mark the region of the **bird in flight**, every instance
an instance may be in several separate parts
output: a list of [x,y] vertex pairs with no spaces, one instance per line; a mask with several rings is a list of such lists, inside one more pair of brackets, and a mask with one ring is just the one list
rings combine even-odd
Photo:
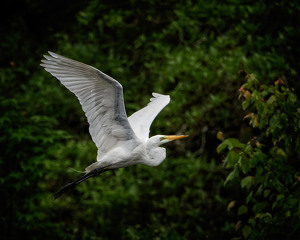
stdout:
[[44,55],[41,65],[47,71],[55,77],[68,89],[76,95],[88,120],[90,134],[98,149],[97,156],[97,161],[86,167],[84,175],[78,179],[64,186],[54,195],[54,199],[59,197],[68,190],[72,188],[91,177],[99,175],[104,172],[110,170],[137,164],[143,164],[151,166],[158,166],[166,157],[166,149],[161,147],[161,145],[176,139],[187,137],[187,135],[157,135],[149,138],[150,126],[157,115],[170,101],[170,96],[154,93],[148,105],[127,118],[123,96],[123,87],[119,82],[95,68],[85,64],[62,56],[49,51],[49,55]]

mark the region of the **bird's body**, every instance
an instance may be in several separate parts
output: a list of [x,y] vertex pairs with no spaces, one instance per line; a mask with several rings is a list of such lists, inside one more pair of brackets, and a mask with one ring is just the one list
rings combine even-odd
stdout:
[[145,164],[151,166],[158,166],[166,157],[166,149],[159,146],[173,140],[185,137],[185,135],[175,136],[157,135],[149,138],[149,130],[152,122],[160,111],[170,102],[170,96],[153,93],[153,97],[148,105],[135,113],[128,118],[125,110],[122,85],[117,81],[93,67],[59,55],[49,51],[50,56],[45,55],[41,65],[54,76],[59,79],[63,85],[76,95],[80,102],[90,125],[89,130],[90,134],[98,149],[97,158],[96,162],[88,166],[85,170],[85,175],[75,181],[64,186],[60,191],[56,193],[55,198],[58,197],[70,188],[75,186],[90,177],[98,175],[107,170],[125,167],[137,164]]

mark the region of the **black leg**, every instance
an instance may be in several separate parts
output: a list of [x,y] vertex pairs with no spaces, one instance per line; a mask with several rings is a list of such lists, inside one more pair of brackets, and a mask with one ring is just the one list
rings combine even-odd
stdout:
[[93,177],[99,175],[104,172],[109,170],[111,169],[107,169],[107,167],[105,168],[99,168],[95,169],[92,171],[87,173],[78,179],[72,182],[67,184],[60,189],[60,190],[55,193],[54,198],[55,199],[57,199],[59,197],[71,188],[72,188],[84,181],[91,177]]

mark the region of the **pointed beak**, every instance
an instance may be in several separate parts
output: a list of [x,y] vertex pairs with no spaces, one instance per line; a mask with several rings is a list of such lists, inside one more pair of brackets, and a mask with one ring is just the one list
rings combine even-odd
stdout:
[[188,135],[168,135],[170,136],[165,136],[165,139],[172,141],[173,140],[184,138],[188,137]]

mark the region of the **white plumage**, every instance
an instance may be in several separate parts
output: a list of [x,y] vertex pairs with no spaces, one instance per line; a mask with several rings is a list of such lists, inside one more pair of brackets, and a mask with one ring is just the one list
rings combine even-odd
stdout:
[[168,95],[164,95],[156,93],[153,93],[154,98],[150,98],[150,102],[147,106],[131,115],[128,119],[131,126],[137,137],[144,140],[145,141],[147,141],[149,137],[150,127],[153,121],[160,111],[170,102],[170,98]]
[[51,52],[49,52],[50,56],[45,55],[41,65],[50,73],[58,79],[63,85],[77,96],[84,112],[90,125],[89,130],[91,136],[98,149],[97,157],[97,161],[86,168],[86,174],[77,180],[68,184],[55,194],[55,198],[57,198],[71,187],[75,186],[90,177],[98,175],[103,172],[112,169],[129,166],[140,163],[152,166],[158,166],[166,157],[165,149],[160,147],[160,145],[173,140],[185,137],[185,135],[178,136],[172,135],[171,136],[159,135],[149,138],[150,126],[157,115],[170,101],[170,96],[154,93],[148,105],[127,118],[123,96],[123,87],[119,82],[93,67]]

